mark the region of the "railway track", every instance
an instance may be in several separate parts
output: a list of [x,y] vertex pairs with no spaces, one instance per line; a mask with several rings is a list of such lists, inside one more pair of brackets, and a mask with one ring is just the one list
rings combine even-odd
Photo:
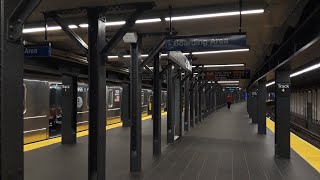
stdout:
[[318,148],[320,148],[320,136],[312,132],[311,132],[307,129],[293,122],[291,122],[291,131],[303,139],[307,141]]
[[[290,123],[291,132],[292,132],[298,136],[311,144],[320,149],[320,136],[312,132],[298,124],[291,121]],[[273,122],[274,120],[274,116],[270,117],[269,117]]]

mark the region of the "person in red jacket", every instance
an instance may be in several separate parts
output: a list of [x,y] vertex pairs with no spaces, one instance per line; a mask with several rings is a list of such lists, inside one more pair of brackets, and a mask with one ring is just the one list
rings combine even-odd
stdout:
[[227,104],[229,109],[230,109],[232,102],[232,96],[228,94],[228,96],[226,98]]

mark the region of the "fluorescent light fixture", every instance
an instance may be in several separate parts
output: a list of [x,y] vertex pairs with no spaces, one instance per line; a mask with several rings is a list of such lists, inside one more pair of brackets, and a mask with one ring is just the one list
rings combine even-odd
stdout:
[[86,24],[80,24],[78,25],[82,28],[86,28],[90,25]]
[[168,54],[162,54],[159,56],[168,56]]
[[212,81],[207,82],[213,84],[216,82]]
[[290,77],[294,77],[305,73],[316,69],[320,68],[320,63],[313,65],[309,67],[294,73],[290,75]]
[[[204,65],[205,68],[210,68],[225,67],[241,67],[245,65],[243,64],[218,64],[214,65]],[[192,66],[194,68],[197,66]],[[201,65],[200,65],[198,66],[203,66]]]
[[267,87],[271,86],[275,84],[275,81],[273,81],[271,82],[267,84],[266,83],[266,87]]
[[224,50],[210,51],[196,52],[192,52],[192,55],[196,55],[209,54],[214,54],[225,53],[238,52],[242,52],[249,51],[249,49],[247,48],[243,48],[245,49],[240,49]]
[[[217,13],[205,14],[197,15],[179,16],[171,17],[171,20],[174,21],[184,20],[201,19],[206,18],[223,17],[232,16],[236,16],[240,15],[240,11],[234,11],[230,12]],[[245,15],[252,14],[259,14],[264,13],[264,9],[253,9],[255,10],[251,10],[241,11],[241,14]],[[165,19],[166,21],[170,21],[170,17],[166,17]]]
[[190,53],[183,53],[183,55],[190,55]]
[[69,25],[67,26],[71,29],[75,29],[79,27],[76,25]]
[[228,86],[238,86],[240,84],[236,83],[234,84],[223,84],[221,85]]
[[239,83],[239,81],[218,81],[219,84],[229,84],[227,83],[231,84],[235,83]]
[[105,25],[108,26],[115,26],[122,25],[126,23],[126,21],[116,21],[112,22],[106,22]]
[[[45,31],[45,28],[43,27],[39,27],[41,28],[31,28],[23,29],[23,33],[28,33],[41,32]],[[47,31],[50,31],[59,30],[62,28],[59,26],[50,26],[52,27],[47,27]]]
[[161,22],[161,19],[159,18],[155,18],[151,19],[147,19],[137,20],[136,23],[137,24],[152,23],[157,22]]
[[[132,56],[130,55],[123,55],[124,58],[130,58]],[[148,57],[148,54],[142,54],[141,57]]]
[[108,56],[109,59],[114,59],[120,57],[118,56]]

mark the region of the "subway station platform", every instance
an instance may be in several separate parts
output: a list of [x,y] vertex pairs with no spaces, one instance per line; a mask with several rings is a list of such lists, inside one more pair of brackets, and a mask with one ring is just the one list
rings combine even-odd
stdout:
[[[291,159],[279,159],[274,157],[274,136],[272,132],[268,130],[267,135],[258,135],[256,125],[253,125],[246,112],[246,103],[241,103],[232,105],[231,110],[223,108],[213,113],[184,136],[171,145],[166,146],[166,121],[164,115],[162,122],[162,156],[158,158],[154,158],[152,154],[152,120],[143,121],[143,130],[142,173],[129,173],[129,128],[115,128],[107,131],[107,180],[114,180],[136,179],[155,180],[162,179],[167,180],[175,179],[188,180],[207,180],[211,179],[224,180],[264,180],[281,180],[285,179],[292,180],[320,180],[320,174],[314,169],[303,159],[292,150],[291,155]],[[87,136],[79,138],[77,145],[66,145],[56,144],[26,152],[25,153],[25,179],[30,180],[69,180],[74,179],[78,180],[87,179],[87,146],[88,148]]]

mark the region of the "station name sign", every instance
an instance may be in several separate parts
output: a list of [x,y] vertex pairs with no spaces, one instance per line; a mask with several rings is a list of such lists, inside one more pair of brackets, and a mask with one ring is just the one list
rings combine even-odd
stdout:
[[250,77],[250,70],[221,70],[217,71],[210,71],[206,72],[206,79],[208,80],[212,80],[229,79],[249,79]]
[[246,48],[246,34],[228,34],[226,35],[211,35],[191,36],[187,37],[189,36],[174,37],[167,39],[163,50],[166,51],[177,51],[190,52],[203,51],[224,50],[228,50],[235,49]]
[[181,67],[185,70],[189,72],[193,71],[192,70],[192,67],[189,60],[188,59],[181,51],[170,51],[168,54],[169,59],[173,61],[175,63]]
[[48,45],[39,45],[25,46],[24,49],[24,56],[27,57],[50,57],[51,55],[51,48],[50,44]]

